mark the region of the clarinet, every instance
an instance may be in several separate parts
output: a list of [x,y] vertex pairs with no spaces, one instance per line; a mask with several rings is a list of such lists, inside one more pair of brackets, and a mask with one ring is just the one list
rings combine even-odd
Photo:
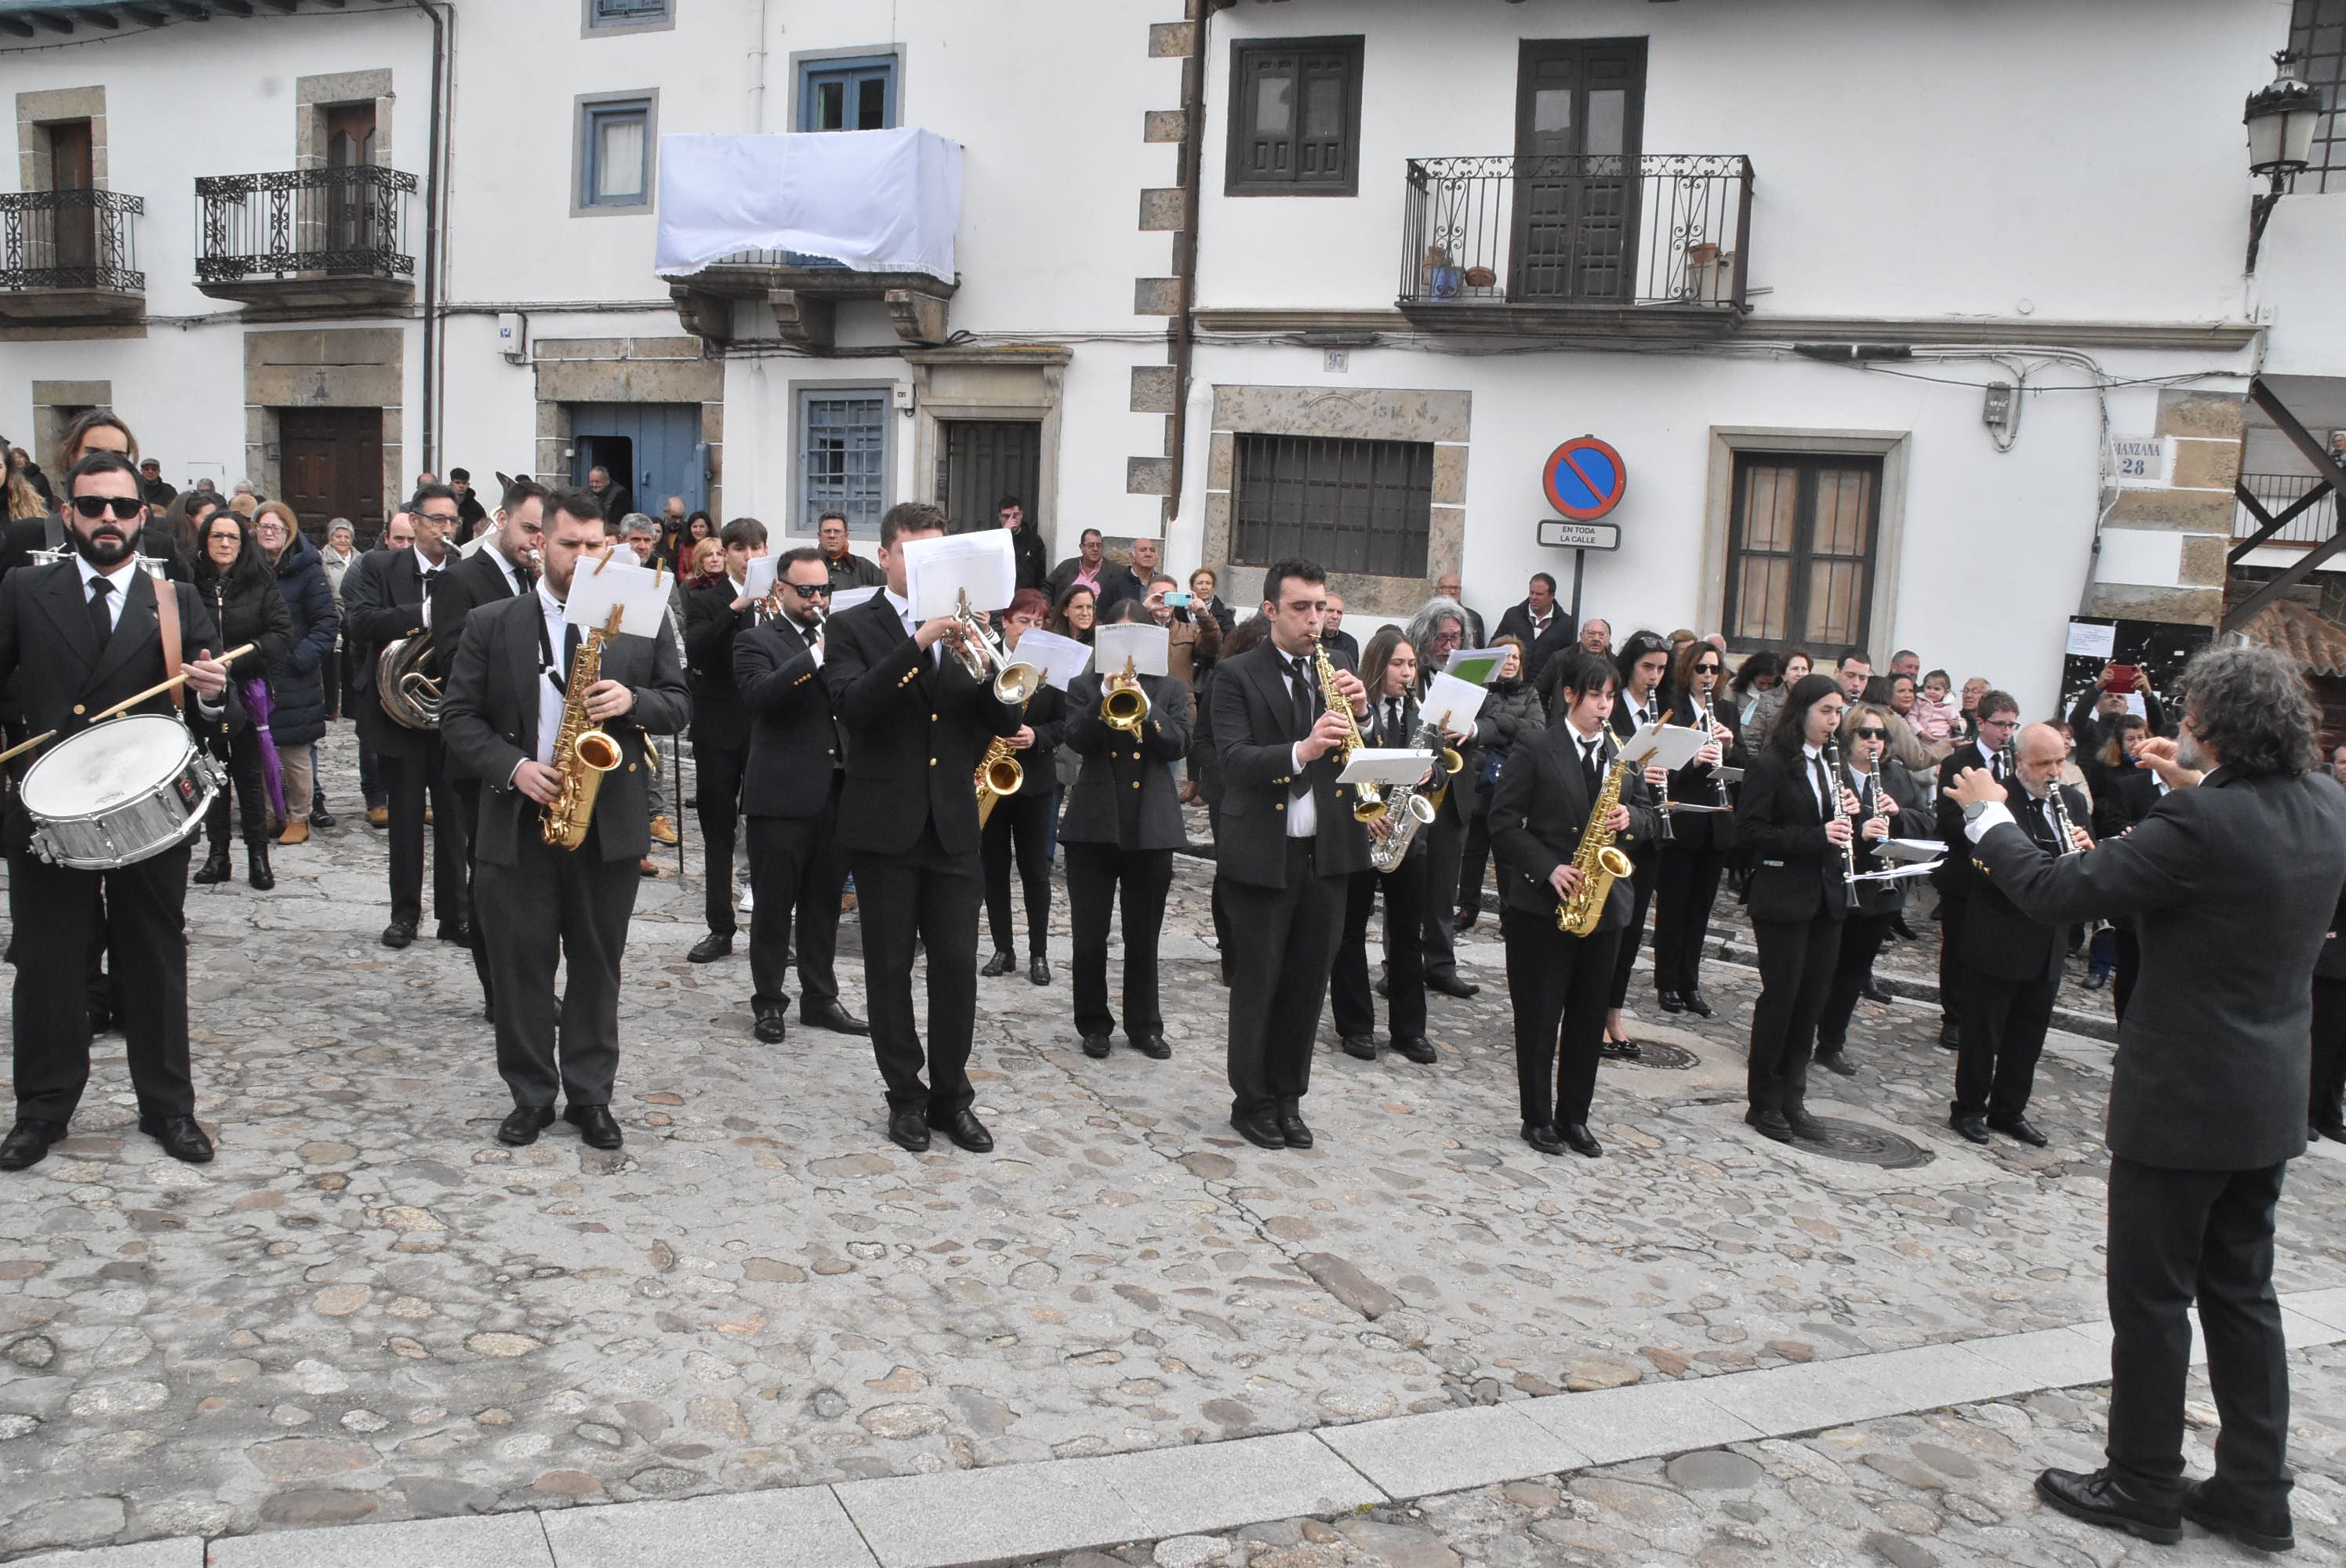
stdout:
[[[1856,860],[1857,833],[1853,824],[1851,837],[1841,845],[1844,865],[1843,898],[1845,909],[1855,910],[1859,903]],[[1836,738],[1829,737],[1825,743],[1824,754],[1829,781],[1837,791],[1851,791],[1848,778],[1842,763]],[[1834,819],[1841,816],[1837,799],[1831,813]]]

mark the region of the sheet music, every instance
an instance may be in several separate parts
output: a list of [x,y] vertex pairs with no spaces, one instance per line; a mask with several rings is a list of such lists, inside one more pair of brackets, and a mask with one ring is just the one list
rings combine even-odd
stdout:
[[586,632],[605,627],[615,606],[624,613],[619,630],[625,636],[657,636],[668,610],[669,580],[665,573],[645,568],[632,559],[608,556],[579,559],[565,604],[565,624]]
[[1169,630],[1152,622],[1147,624],[1123,623],[1099,626],[1094,634],[1098,667],[1105,678],[1121,673],[1130,658],[1136,675],[1162,677],[1169,674]]
[[1006,606],[1015,593],[1015,566],[1010,534],[996,527],[969,534],[906,541],[901,546],[905,564],[907,595],[916,622],[955,614],[964,593],[972,612],[992,612]]

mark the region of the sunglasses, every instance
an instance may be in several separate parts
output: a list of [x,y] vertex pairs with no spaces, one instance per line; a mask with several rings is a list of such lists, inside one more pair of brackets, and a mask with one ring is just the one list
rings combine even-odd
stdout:
[[78,495],[74,498],[74,507],[78,515],[86,519],[97,519],[110,511],[115,518],[126,521],[143,515],[146,503],[139,497]]
[[1860,738],[1886,739],[1887,731],[1880,728],[1861,728],[1854,732]]
[[1701,663],[1693,667],[1696,673],[1705,673],[1717,674],[1721,672],[1723,667],[1717,663]]
[[802,596],[829,596],[832,590],[828,583],[809,585],[785,582],[785,585]]

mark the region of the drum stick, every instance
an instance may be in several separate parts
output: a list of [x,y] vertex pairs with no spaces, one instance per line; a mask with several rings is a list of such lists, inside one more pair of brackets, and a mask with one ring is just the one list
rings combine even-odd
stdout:
[[[179,686],[188,678],[185,670],[180,674],[158,683],[94,716],[90,722],[94,724],[120,715],[129,708]],[[225,665],[255,651],[257,645],[249,643],[219,655],[216,661]]]
[[57,732],[54,730],[35,737],[0,752],[0,764],[4,764],[20,755],[35,748],[55,738]]

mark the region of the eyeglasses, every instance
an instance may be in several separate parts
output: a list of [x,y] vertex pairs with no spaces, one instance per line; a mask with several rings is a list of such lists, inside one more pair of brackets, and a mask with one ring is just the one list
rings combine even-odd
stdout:
[[1984,728],[2013,729],[2018,727],[2019,721],[2015,718],[1986,719],[1981,721],[1981,727]]
[[110,511],[115,518],[125,521],[142,515],[146,503],[139,497],[78,495],[74,498],[74,507],[78,515],[86,519],[97,519]]
[[1859,738],[1886,739],[1887,730],[1880,728],[1861,728],[1854,732]]
[[445,514],[438,514],[424,512],[416,514],[422,517],[444,524],[454,524],[459,521],[459,514],[453,512]]

